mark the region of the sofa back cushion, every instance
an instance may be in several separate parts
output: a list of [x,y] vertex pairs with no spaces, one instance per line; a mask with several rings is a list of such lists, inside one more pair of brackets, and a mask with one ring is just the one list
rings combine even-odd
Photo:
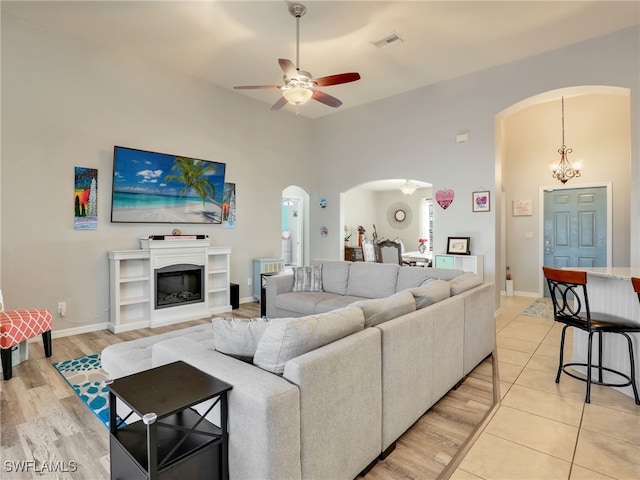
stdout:
[[414,311],[416,310],[416,303],[413,296],[410,292],[406,290],[385,298],[362,300],[351,305],[362,309],[365,321],[365,327],[371,327]]
[[450,282],[442,280],[430,278],[425,281],[422,285],[408,290],[414,297],[416,305],[416,309],[421,309],[450,297]]
[[213,318],[212,321],[214,336],[215,349],[220,352],[243,360],[250,359],[254,356],[259,342],[268,326],[268,320],[261,318],[250,319],[228,318]]
[[425,273],[427,277],[432,278],[448,281],[463,274],[464,272],[463,270],[455,269],[437,268],[427,267],[425,269]]
[[312,261],[312,266],[321,266],[322,270],[322,275],[323,291],[343,295],[347,295],[347,287],[351,262],[343,261],[317,260]]
[[422,285],[427,278],[431,278],[427,274],[430,269],[422,267],[417,267],[403,266],[399,271],[397,281],[396,290],[399,292],[410,288],[414,288]]
[[268,326],[258,344],[253,361],[256,366],[276,374],[282,374],[287,361],[361,330],[364,328],[364,315],[360,308],[348,307],[327,313],[296,318],[282,318],[270,320]]
[[400,266],[395,264],[387,264],[364,262],[355,262],[350,266],[347,290],[347,295],[368,298],[383,298],[388,297],[396,293],[396,289],[398,273]]
[[449,281],[450,287],[450,292],[451,296],[453,296],[475,287],[482,284],[482,278],[478,275],[474,273],[470,272],[465,272],[465,273]]

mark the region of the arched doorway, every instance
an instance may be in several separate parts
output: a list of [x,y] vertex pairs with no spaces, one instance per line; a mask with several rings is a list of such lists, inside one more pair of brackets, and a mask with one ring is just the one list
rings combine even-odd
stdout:
[[282,257],[284,260],[285,268],[299,266],[306,264],[306,252],[308,252],[308,214],[309,196],[303,188],[296,186],[289,186],[284,189],[282,193],[282,206],[281,204],[282,216],[281,238],[282,246]]

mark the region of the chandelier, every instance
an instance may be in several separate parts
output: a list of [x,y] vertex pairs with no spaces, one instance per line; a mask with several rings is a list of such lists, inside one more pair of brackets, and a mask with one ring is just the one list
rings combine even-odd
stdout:
[[418,186],[407,179],[404,184],[400,185],[400,189],[404,195],[412,195],[418,187]]
[[564,97],[562,97],[562,145],[558,152],[561,156],[560,161],[556,163],[555,162],[551,162],[552,176],[557,179],[564,185],[569,179],[582,176],[580,171],[582,166],[580,161],[576,161],[574,165],[572,165],[568,158],[568,154],[573,152],[572,148],[567,148],[565,144],[564,131]]

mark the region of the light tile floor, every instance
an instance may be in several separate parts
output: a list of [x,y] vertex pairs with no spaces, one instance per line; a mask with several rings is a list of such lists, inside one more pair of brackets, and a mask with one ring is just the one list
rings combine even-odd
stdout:
[[[501,297],[501,315],[496,318],[497,352],[502,403],[450,478],[454,480],[476,479],[546,479],[582,480],[615,479],[640,480],[640,406],[636,406],[632,398],[608,387],[592,386],[591,404],[584,404],[585,383],[563,375],[559,384],[555,383],[560,341],[561,325],[549,320],[520,314],[536,299],[520,297]],[[572,347],[569,333],[565,347],[565,358],[569,358]]]

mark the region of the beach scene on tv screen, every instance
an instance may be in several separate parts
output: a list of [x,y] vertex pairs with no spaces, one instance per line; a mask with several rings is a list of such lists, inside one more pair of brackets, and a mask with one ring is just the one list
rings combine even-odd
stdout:
[[121,147],[114,147],[114,170],[112,204],[112,222],[153,223],[221,223],[225,173],[225,164],[223,163]]

